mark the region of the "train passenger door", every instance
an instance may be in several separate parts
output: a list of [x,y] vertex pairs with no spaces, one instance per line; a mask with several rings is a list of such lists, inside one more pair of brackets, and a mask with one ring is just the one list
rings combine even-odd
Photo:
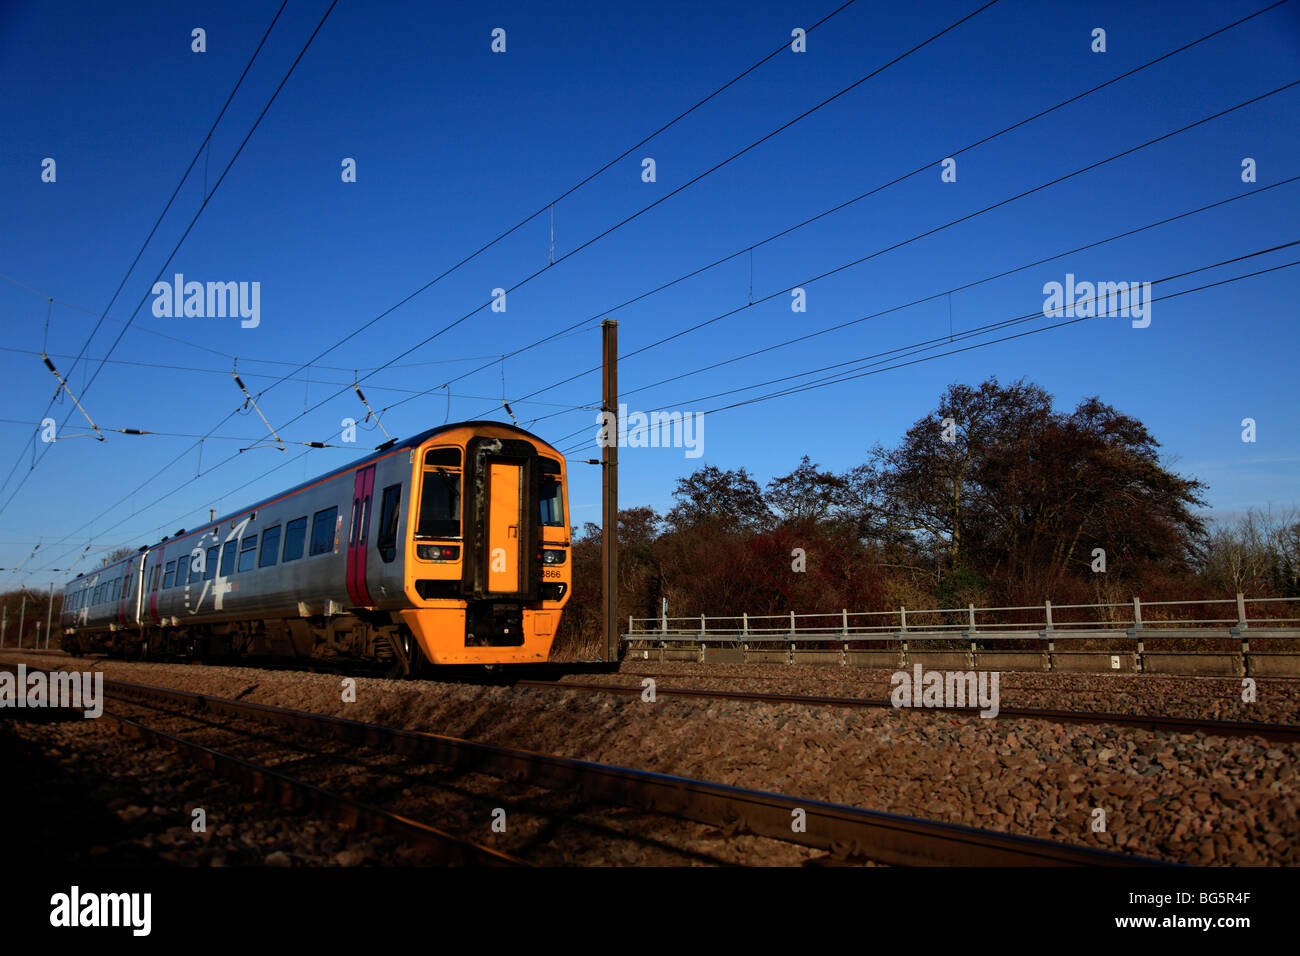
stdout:
[[372,465],[357,471],[355,480],[346,568],[348,594],[354,606],[369,606],[372,602],[366,580],[366,544],[368,537],[376,465]]
[[466,509],[467,524],[463,531],[466,558],[463,570],[462,593],[468,600],[536,600],[538,571],[535,558],[539,542],[537,491],[538,470],[536,449],[530,443],[519,440],[476,437],[467,443],[465,487],[469,499]]
[[498,594],[514,594],[520,590],[520,545],[519,536],[522,516],[521,507],[526,498],[522,491],[523,466],[515,463],[493,461],[488,464],[488,592]]

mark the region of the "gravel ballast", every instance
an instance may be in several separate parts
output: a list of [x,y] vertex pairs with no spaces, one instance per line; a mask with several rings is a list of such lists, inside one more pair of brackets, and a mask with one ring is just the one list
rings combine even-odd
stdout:
[[[107,676],[661,772],[1195,864],[1292,864],[1300,862],[1296,762],[1300,747],[1262,740],[1011,718],[984,719],[922,710],[858,709],[658,697],[652,704],[637,696],[431,681],[394,681],[357,677],[355,703],[344,703],[341,676],[288,671],[23,656],[43,666],[103,670]],[[1295,719],[1296,681],[1259,680],[1259,703],[1244,712],[1232,704],[1230,693],[1241,681],[1192,678],[1142,682],[1145,676],[1004,674],[1001,704],[1259,720]],[[701,679],[777,692],[881,697],[888,691],[888,674],[857,672],[850,679],[838,668],[713,666],[702,679],[699,665],[626,664],[625,673],[590,679],[640,684],[644,672],[666,685],[700,686]]]

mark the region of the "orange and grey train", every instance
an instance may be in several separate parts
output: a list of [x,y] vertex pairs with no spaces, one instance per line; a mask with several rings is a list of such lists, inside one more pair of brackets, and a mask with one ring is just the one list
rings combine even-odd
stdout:
[[494,422],[448,424],[390,444],[360,460],[189,532],[181,531],[118,562],[70,581],[64,591],[63,646],[73,653],[97,650],[130,655],[220,658],[253,656],[380,663],[399,675],[430,665],[502,664],[546,661],[572,585],[565,460],[554,448],[522,429]]

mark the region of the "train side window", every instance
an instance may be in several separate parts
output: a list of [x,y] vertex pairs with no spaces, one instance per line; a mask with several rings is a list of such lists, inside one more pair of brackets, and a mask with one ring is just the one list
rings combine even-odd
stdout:
[[338,510],[337,505],[316,513],[313,517],[310,551],[311,556],[331,552],[334,547],[335,527]]
[[213,580],[217,574],[219,547],[215,545],[207,548],[205,559],[205,568],[203,576],[203,580]]
[[258,537],[257,533],[246,534],[241,540],[238,567],[238,571],[243,572],[251,569],[255,566],[256,550]]
[[281,527],[279,524],[265,530],[262,535],[262,542],[259,556],[258,567],[264,567],[276,564],[281,534]]
[[391,563],[395,558],[401,494],[401,483],[386,487],[383,491],[377,548],[384,563]]
[[301,558],[303,554],[307,519],[305,515],[289,522],[286,526],[283,556],[282,561],[287,562]]
[[237,541],[231,540],[225,543],[222,548],[219,575],[226,576],[234,572],[235,568],[235,564]]
[[174,560],[167,562],[163,579],[163,589],[167,589],[172,586],[176,563]]

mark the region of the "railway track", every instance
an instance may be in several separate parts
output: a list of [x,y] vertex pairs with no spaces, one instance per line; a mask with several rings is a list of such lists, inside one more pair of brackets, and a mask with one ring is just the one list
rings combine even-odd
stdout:
[[[743,850],[723,845],[723,854],[710,853],[703,826],[649,812],[609,812],[570,792],[540,789],[525,781],[502,780],[479,773],[416,763],[418,758],[372,748],[361,748],[294,728],[272,727],[249,718],[210,713],[155,700],[115,700],[111,716],[162,734],[167,745],[178,739],[206,751],[218,750],[230,762],[218,765],[204,758],[203,766],[236,767],[232,775],[274,802],[327,811],[321,815],[368,832],[390,834],[431,862],[478,865],[567,865],[573,863],[635,862],[643,865],[732,864]],[[465,835],[487,833],[495,811],[501,813],[501,830],[480,841]],[[369,809],[386,808],[358,820],[353,806],[363,794]],[[291,767],[293,789],[284,789],[279,778]],[[260,772],[270,766],[275,774],[268,782]],[[802,849],[781,845],[787,856]],[[436,828],[419,822],[436,819]],[[148,711],[144,715],[119,711]],[[342,794],[343,809],[335,805]],[[299,790],[308,791],[305,803]]]
[[[1000,706],[997,717],[1041,719],[1061,723],[1086,724],[1109,724],[1183,733],[1203,733],[1237,737],[1258,736],[1273,741],[1300,742],[1300,725],[1196,718]],[[865,698],[680,687],[661,685],[656,680],[655,692],[657,696],[727,700],[750,702],[850,708],[895,708],[889,698]],[[522,679],[514,682],[514,686],[542,689],[569,690],[639,696],[644,691],[641,685],[550,680]],[[980,714],[980,707],[956,707],[928,706],[917,710],[934,713]]]
[[[840,860],[866,860],[891,865],[1002,866],[1162,866],[1161,861],[1066,844],[681,777],[515,749],[267,705],[121,681],[105,679],[105,696],[116,702],[177,706],[207,714],[258,721],[275,727],[428,763],[581,795],[585,801],[641,810],[707,825],[731,834],[749,834],[814,848]],[[287,786],[307,799],[330,801],[340,795],[301,788],[284,774],[152,728],[127,716],[125,726],[139,727],[152,738],[231,775],[254,782],[271,781],[268,793]],[[345,812],[368,815],[374,826],[396,827],[413,822],[353,799]],[[444,844],[442,852],[466,854],[466,861],[511,863],[515,860],[476,856],[475,848]],[[438,840],[431,827],[419,830],[421,839]]]
[[475,866],[526,866],[522,860],[474,841],[453,835],[442,829],[321,787],[300,778],[147,724],[137,718],[105,708],[103,716],[115,721],[126,731],[154,745],[170,749],[183,758],[215,774],[234,781],[251,793],[274,805],[309,810],[320,817],[342,823],[350,829],[366,833],[392,834],[421,852],[432,861],[450,865]]

